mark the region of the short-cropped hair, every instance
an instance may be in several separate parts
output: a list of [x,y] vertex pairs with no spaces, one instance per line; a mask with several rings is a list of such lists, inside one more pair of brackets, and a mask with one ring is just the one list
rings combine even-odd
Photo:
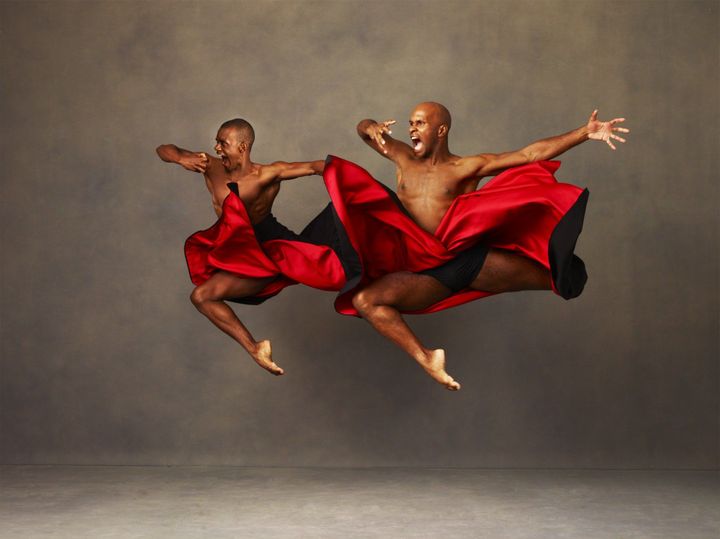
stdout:
[[254,130],[250,123],[243,119],[239,118],[235,118],[224,122],[220,127],[220,129],[230,128],[236,131],[240,139],[246,141],[250,147],[254,143],[255,135]]

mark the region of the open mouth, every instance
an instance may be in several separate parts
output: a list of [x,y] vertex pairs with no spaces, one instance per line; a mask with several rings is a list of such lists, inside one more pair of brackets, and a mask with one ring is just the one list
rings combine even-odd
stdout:
[[422,148],[423,144],[421,140],[417,137],[415,137],[411,136],[411,140],[412,146],[415,151],[420,151]]

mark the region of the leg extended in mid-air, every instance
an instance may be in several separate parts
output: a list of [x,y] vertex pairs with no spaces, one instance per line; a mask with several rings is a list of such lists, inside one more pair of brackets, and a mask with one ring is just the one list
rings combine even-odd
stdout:
[[[437,277],[427,274],[401,272],[387,275],[375,281],[356,294],[353,299],[353,304],[363,318],[367,320],[378,332],[398,345],[425,369],[430,376],[450,390],[458,390],[461,386],[445,370],[445,353],[443,349],[432,349],[424,346],[402,317],[401,311],[422,310],[446,298],[459,289],[454,283],[448,282],[444,284]],[[550,274],[543,266],[527,258],[503,250],[489,249],[482,262],[482,266],[469,285],[471,289],[497,293],[526,290],[551,290]],[[447,269],[454,268],[451,260]]]
[[282,375],[285,371],[272,361],[271,344],[269,340],[256,341],[250,332],[239,319],[229,305],[224,302],[228,300],[252,296],[264,289],[274,278],[256,279],[242,278],[227,272],[218,272],[205,282],[194,289],[190,298],[195,307],[203,314],[217,327],[236,341],[246,350],[256,363],[274,375]]

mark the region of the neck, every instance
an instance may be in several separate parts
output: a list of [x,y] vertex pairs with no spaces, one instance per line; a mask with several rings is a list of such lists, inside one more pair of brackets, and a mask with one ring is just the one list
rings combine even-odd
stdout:
[[232,174],[237,174],[241,176],[245,176],[252,171],[254,163],[250,159],[249,151],[243,154],[243,155],[240,161],[236,167],[229,172]]
[[435,165],[443,163],[449,160],[452,154],[450,152],[448,146],[447,139],[443,139],[441,143],[437,145],[437,146],[425,159],[431,163],[429,164]]

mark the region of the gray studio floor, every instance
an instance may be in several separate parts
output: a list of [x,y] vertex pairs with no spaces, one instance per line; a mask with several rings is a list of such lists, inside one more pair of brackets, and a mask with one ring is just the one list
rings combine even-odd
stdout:
[[81,466],[1,466],[0,538],[60,537],[65,538],[406,538],[609,538],[645,538],[712,539],[720,537],[720,479],[717,472],[660,471],[586,471],[439,469],[325,469],[289,468]]

